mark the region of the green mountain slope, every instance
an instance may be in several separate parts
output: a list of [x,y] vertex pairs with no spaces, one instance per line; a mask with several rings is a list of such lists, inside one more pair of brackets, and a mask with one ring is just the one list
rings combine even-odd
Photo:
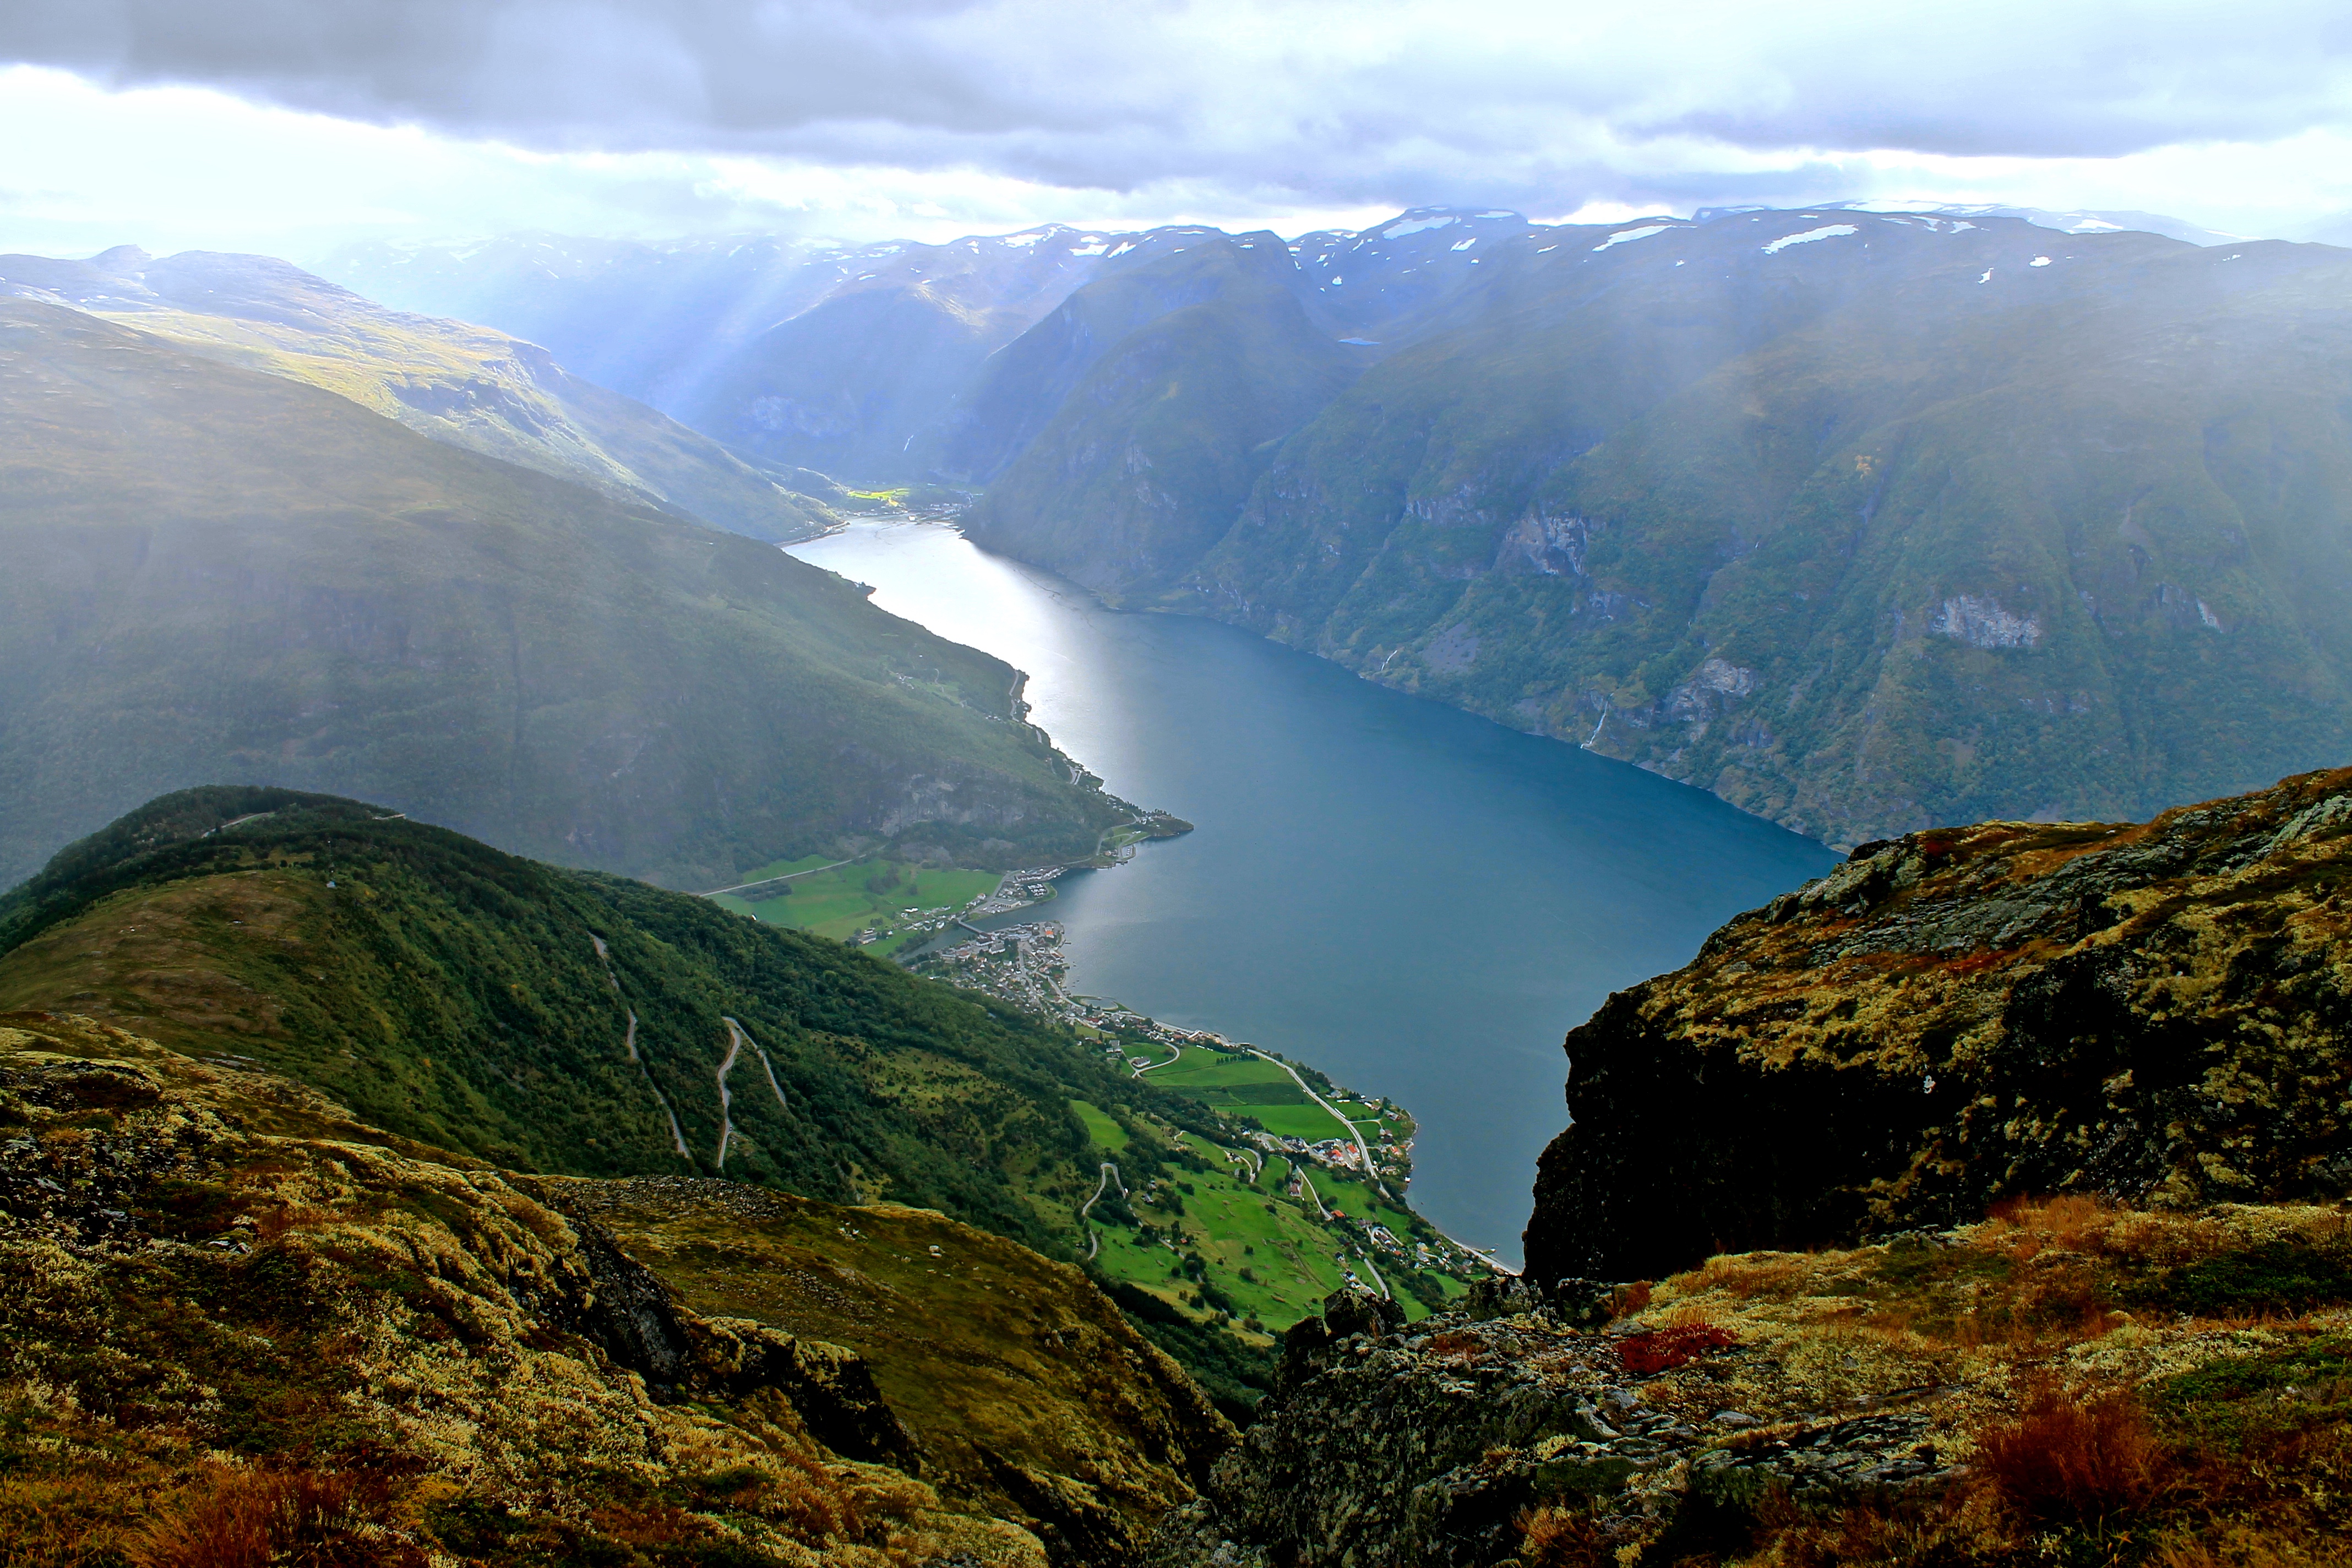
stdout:
[[751,537],[785,542],[811,536],[835,521],[816,486],[801,494],[792,476],[763,476],[709,439],[645,405],[567,374],[544,349],[483,327],[392,311],[272,258],[193,251],[158,259],[126,246],[81,262],[0,255],[0,294],[66,304],[168,339],[205,357],[308,383],[339,394],[433,438],[586,485],[621,501],[655,504]]
[[[1088,1039],[999,1000],[916,976],[859,950],[730,913],[710,900],[530,861],[347,799],[217,785],[163,797],[72,847],[0,901],[0,1010],[72,1012],[209,1061],[277,1073],[315,1087],[374,1127],[514,1170],[580,1176],[723,1176],[835,1203],[890,1203],[937,1210],[1056,1258],[1087,1262],[1145,1331],[1236,1412],[1266,1383],[1274,1337],[1360,1267],[1423,1305],[1462,1289],[1409,1249],[1441,1239],[1396,1203],[1319,1167],[1303,1189],[1285,1158],[1261,1159],[1195,1089],[1165,1089],[1131,1072],[1123,1042]],[[1375,1268],[1359,1264],[1374,1223],[1392,1237]],[[1344,1204],[1353,1228],[1321,1216]]]
[[[1066,1100],[1113,1092],[1114,1066],[1006,1007],[989,1008],[840,944],[748,921],[700,900],[603,875],[563,871],[344,800],[272,790],[209,787],[163,798],[83,843],[9,897],[0,918],[8,1005],[57,1005],[133,1028],[182,1052],[242,1055],[319,1088],[374,1125],[521,1171],[726,1173],[835,1201],[886,1199],[951,1212],[1004,1235],[1066,1252],[1093,1173]],[[719,1068],[735,1055],[723,1098]],[[735,1047],[731,1016],[751,1044]]]
[[544,858],[705,886],[857,836],[917,843],[985,864],[1090,853],[1104,827],[1130,815],[1087,784],[1020,715],[1016,671],[873,609],[858,589],[778,552],[418,437],[349,401],[285,379],[214,364],[173,345],[58,306],[0,300],[0,416],[12,437],[0,460],[0,878],[22,877],[58,846],[162,791],[220,778],[352,791]]
[[[1093,284],[999,357],[962,436],[966,460],[986,467],[992,445],[1019,451],[962,523],[974,541],[1045,560],[1099,592],[1162,584],[1218,541],[1278,443],[1340,392],[1358,373],[1353,354],[1318,331],[1289,286],[1289,258],[1273,235],[1202,241],[1181,254]],[[1026,445],[1021,410],[1055,411]]]
[[[1124,598],[1223,616],[1394,684],[1685,780],[1797,829],[1838,842],[1979,816],[2135,816],[2338,759],[2352,742],[2352,646],[2336,606],[2352,587],[2352,433],[2341,414],[2352,387],[2352,254],[2270,242],[2205,249],[2137,232],[2062,236],[2010,217],[1953,218],[1832,210],[1469,234],[1465,218],[1433,212],[1349,240],[1293,247],[1312,318],[1334,333],[1341,298],[1381,359],[1268,458],[1245,502],[1170,538],[1214,541],[1192,564],[1128,547],[1131,526],[1105,501],[1129,479],[1118,440],[1065,441],[1048,462],[1011,468],[980,511],[993,548],[1118,585]],[[1373,258],[1376,239],[1419,245],[1463,232],[1443,253]],[[1074,395],[1058,419],[1115,431]],[[1234,434],[1218,455],[1234,468],[1249,460]]]

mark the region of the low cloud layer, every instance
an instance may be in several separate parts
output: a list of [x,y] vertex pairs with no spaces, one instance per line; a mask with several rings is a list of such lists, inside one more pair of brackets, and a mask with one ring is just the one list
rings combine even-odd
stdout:
[[2114,160],[2159,149],[2342,132],[2352,116],[2352,11],[2338,3],[2066,5],[1987,0],[1967,5],[1802,4],[1496,5],[1260,0],[1108,5],[1088,0],[16,0],[0,12],[0,58],[55,66],[110,86],[196,83],[262,103],[548,151],[752,155],[800,164],[953,171],[1119,198],[1151,193],[1231,211],[1485,201],[1551,215],[1597,202],[1666,205],[1740,199],[1803,201],[1853,192],[1858,165],[1931,168],[1938,160]]

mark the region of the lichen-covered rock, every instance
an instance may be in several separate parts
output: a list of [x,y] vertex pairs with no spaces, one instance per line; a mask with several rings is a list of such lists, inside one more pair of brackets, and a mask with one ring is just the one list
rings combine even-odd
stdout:
[[2340,1195],[2352,1186],[2352,769],[2295,777],[2260,794],[2172,811],[2145,825],[1990,823],[1863,846],[1832,875],[1720,929],[1691,965],[1617,994],[1568,1038],[1571,1124],[1543,1155],[1526,1243],[1530,1278],[1658,1276],[1717,1252],[1826,1244],[1902,1228],[1962,1224],[2011,1194],[2080,1192],[2170,1205]]
[[[593,1221],[558,1207],[542,1180],[512,1176],[367,1128],[317,1094],[268,1075],[215,1068],[89,1020],[16,1014],[0,1030],[0,1557],[11,1562],[360,1561],[397,1565],[574,1562],[885,1568],[943,1559],[996,1568],[1046,1568],[1050,1552],[1034,1531],[915,1479],[917,1447],[856,1353],[751,1321],[697,1313]],[[232,1539],[247,1555],[206,1556],[192,1543]]]
[[1153,1568],[1684,1568],[1696,1562],[1779,1568],[1864,1561],[1897,1568],[2008,1568],[2019,1563],[2113,1562],[2115,1521],[2129,1513],[2133,1546],[2149,1562],[2321,1562],[2339,1559],[2347,1513],[2339,1479],[2352,1462],[2352,1212],[2334,1205],[2227,1205],[2191,1215],[2066,1197],[2006,1206],[1998,1218],[1849,1250],[1719,1256],[1679,1276],[1612,1289],[1599,1318],[1586,1281],[1554,1303],[1526,1282],[1408,1327],[1370,1320],[1362,1303],[1336,1299],[1318,1337],[1295,1340],[1281,1385],[1194,1501],[1162,1526]]
[[[1478,1568],[1515,1558],[1532,1510],[1567,1505],[1597,1518],[1600,1529],[1626,1540],[1656,1538],[1692,1512],[1748,1504],[1769,1491],[1823,1500],[1935,1487],[1949,1476],[1921,1410],[1903,1408],[1864,1415],[1823,1414],[1773,1352],[1701,1334],[1650,1373],[1629,1372],[1628,1343],[1641,1344],[1637,1327],[1579,1328],[1543,1308],[1504,1318],[1435,1316],[1406,1330],[1336,1334],[1288,1368],[1283,1387],[1215,1471],[1204,1500],[1176,1514],[1163,1530],[1156,1560],[1160,1568],[1261,1568],[1261,1564],[1347,1564],[1350,1568]],[[1335,1297],[1330,1316],[1355,1317],[1355,1304]],[[1769,1440],[1733,1447],[1728,1438],[1765,1431]]]

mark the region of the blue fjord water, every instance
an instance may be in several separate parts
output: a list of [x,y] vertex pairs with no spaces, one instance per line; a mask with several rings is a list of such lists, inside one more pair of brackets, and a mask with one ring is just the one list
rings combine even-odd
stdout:
[[1109,612],[1076,584],[982,552],[940,523],[861,523],[792,552],[875,588],[878,605],[1026,670],[1034,719],[1120,796],[1194,822],[1192,835],[1143,846],[1127,866],[1066,878],[1051,912],[1066,924],[1071,990],[1116,998],[1165,1021],[1259,1044],[1317,1066],[1350,1089],[1395,1097],[1420,1120],[1412,1202],[1450,1234],[1516,1265],[1538,1153],[1567,1121],[1561,1037],[1612,991],[1688,961],[1712,928],[1832,866],[1832,852],[1690,787],[1360,679],[1337,666],[1205,619]]

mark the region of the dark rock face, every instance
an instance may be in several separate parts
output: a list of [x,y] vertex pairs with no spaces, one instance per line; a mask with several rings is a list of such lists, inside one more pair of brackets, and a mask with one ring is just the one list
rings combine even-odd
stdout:
[[2352,769],[2295,777],[2255,795],[2179,809],[2142,826],[1990,823],[1862,846],[1836,873],[1719,930],[1691,966],[1619,994],[1567,1038],[1572,1124],[1543,1155],[1526,1243],[1529,1277],[1655,1278],[1719,1252],[1832,1244],[1864,1234],[1971,1221],[2006,1195],[2080,1191],[2160,1205],[2339,1195],[2352,1180],[2345,1106],[2352,1068]]

